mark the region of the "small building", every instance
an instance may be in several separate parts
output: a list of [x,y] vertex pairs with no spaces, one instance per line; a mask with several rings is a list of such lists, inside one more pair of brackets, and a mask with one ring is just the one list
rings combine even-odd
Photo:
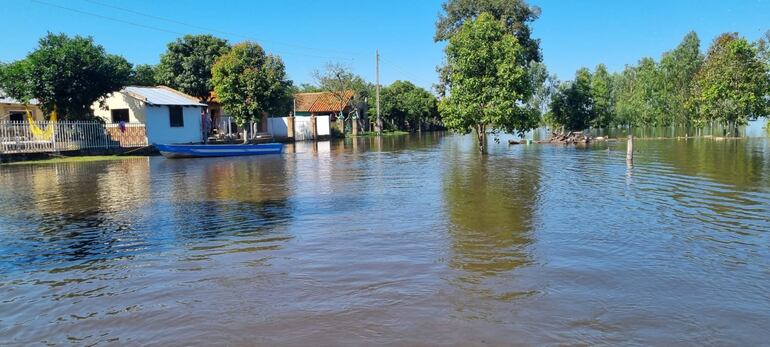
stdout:
[[145,125],[148,143],[197,143],[203,141],[202,124],[202,115],[206,106],[194,97],[165,86],[150,87],[130,86],[108,96],[102,103],[98,102],[93,104],[94,115],[101,118],[107,123],[123,123],[133,124],[137,123]]
[[31,100],[29,104],[25,105],[17,100],[7,96],[1,88],[0,91],[0,122],[26,122],[26,111],[28,108],[34,120],[39,121],[45,120],[44,114],[40,108],[37,100]]
[[338,95],[330,92],[300,93],[294,94],[294,116],[330,116],[331,121],[335,122],[340,110],[345,114],[351,111],[350,101],[353,95],[353,91],[346,91],[343,96],[342,101]]

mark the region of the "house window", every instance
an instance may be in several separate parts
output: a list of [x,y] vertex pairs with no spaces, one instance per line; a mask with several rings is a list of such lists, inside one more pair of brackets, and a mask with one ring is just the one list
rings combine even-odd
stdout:
[[112,123],[118,123],[122,122],[127,123],[129,122],[129,110],[127,109],[112,109],[111,112],[111,119]]
[[23,122],[24,120],[24,115],[23,113],[15,112],[11,112],[9,116],[9,121],[14,122]]
[[184,125],[183,110],[181,106],[169,106],[169,111],[170,127],[184,127]]

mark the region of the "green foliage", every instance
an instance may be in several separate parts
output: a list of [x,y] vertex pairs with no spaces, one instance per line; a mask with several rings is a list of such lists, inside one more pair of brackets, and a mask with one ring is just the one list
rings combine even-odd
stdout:
[[228,53],[223,55],[217,60],[212,69],[212,79],[219,101],[240,126],[250,122],[259,122],[263,113],[283,114],[288,111],[290,103],[290,90],[291,82],[287,78],[283,62],[279,57],[266,54],[262,47],[255,43],[246,42],[235,45]]
[[[516,38],[521,48],[524,61],[528,62],[533,61],[538,62],[543,61],[538,40],[531,37],[531,29],[530,24],[539,17],[540,11],[539,7],[529,5],[523,0],[447,0],[442,6],[443,12],[439,16],[436,26],[436,32],[434,38],[436,42],[450,40],[452,36],[458,33],[465,23],[474,20],[484,13],[494,18],[505,26],[505,31]],[[439,83],[434,86],[440,96],[445,96],[449,87],[451,72],[449,66],[443,65],[436,68],[439,75]]]
[[768,67],[759,58],[756,48],[744,39],[733,33],[728,33],[717,37],[709,50],[702,68],[695,78],[693,103],[698,112],[698,121],[719,121],[733,126],[738,125],[744,125],[750,120],[767,115],[770,111],[770,103],[768,99],[770,88],[770,80],[768,76]]
[[544,63],[533,61],[529,61],[529,67],[531,83],[534,89],[531,99],[528,103],[531,107],[539,112],[541,116],[545,115],[549,109],[549,103],[552,96],[555,92],[558,85],[558,81],[556,75],[549,75],[546,67]]
[[566,130],[575,131],[579,131],[585,129],[593,122],[596,115],[594,108],[594,102],[591,89],[592,81],[591,75],[589,69],[582,68],[576,72],[575,80],[563,83],[559,86],[552,99],[549,120],[553,125],[566,128]]
[[134,66],[132,72],[129,84],[137,86],[154,86],[158,85],[156,75],[156,67],[151,65],[141,64]]
[[[694,32],[689,32],[675,49],[663,54],[659,64],[651,58],[642,58],[636,66],[627,66],[621,73],[609,74],[603,65],[597,66],[590,86],[595,118],[591,125],[596,127],[629,126],[642,126],[701,125],[708,121],[732,125],[743,125],[749,120],[769,114],[770,92],[770,32],[752,45],[735,34],[724,34],[715,40],[705,61],[700,51],[700,40]],[[571,84],[561,88],[558,94],[554,95],[552,105],[562,109],[550,112],[548,120],[563,123],[572,123],[560,118],[570,114],[582,114],[584,103],[574,101],[576,93]]]
[[71,38],[64,34],[57,35],[50,33],[40,39],[38,47],[24,59],[4,66],[0,72],[0,86],[13,98],[26,102],[33,98],[37,98],[46,112],[52,111],[56,107],[62,119],[77,120],[91,117],[93,103],[112,92],[119,90],[128,82],[131,72],[131,65],[122,57],[106,53],[103,47],[94,43],[92,38],[77,36]]
[[614,103],[612,97],[612,79],[604,64],[599,64],[596,68],[594,73],[591,77],[590,92],[593,102],[593,109],[594,115],[591,124],[594,127],[605,128],[609,126],[612,120],[612,116],[614,111]]
[[664,54],[660,63],[662,81],[661,85],[662,91],[663,113],[658,119],[657,125],[669,125],[673,124],[686,125],[690,122],[692,111],[686,107],[691,101],[692,82],[703,63],[703,57],[700,51],[700,40],[695,32],[689,32],[677,48]]
[[523,0],[449,0],[442,4],[443,11],[436,24],[435,41],[447,41],[460,30],[464,23],[474,20],[484,12],[505,24],[506,31],[515,36],[521,47],[526,61],[533,60],[539,62],[542,58],[539,47],[539,40],[531,38],[531,32],[530,23],[539,17],[540,11],[539,7],[529,5]]
[[505,26],[489,14],[482,13],[477,19],[465,22],[461,28],[451,37],[445,50],[448,68],[451,72],[449,88],[451,93],[440,102],[439,109],[444,125],[451,130],[462,133],[467,133],[474,130],[478,133],[481,152],[485,150],[485,134],[487,129],[523,133],[537,126],[538,122],[538,112],[525,103],[531,99],[533,93],[526,55],[516,38],[508,32]]
[[389,86],[381,90],[381,110],[383,120],[391,125],[391,128],[401,130],[420,130],[423,124],[435,124],[438,118],[437,101],[434,95],[427,91],[407,81],[395,81]]
[[213,89],[212,76],[212,68],[215,62],[219,57],[228,52],[230,48],[227,41],[210,35],[187,35],[168,44],[166,52],[161,55],[161,60],[158,66],[156,77],[158,82],[198,98],[204,102],[208,102],[210,93]]

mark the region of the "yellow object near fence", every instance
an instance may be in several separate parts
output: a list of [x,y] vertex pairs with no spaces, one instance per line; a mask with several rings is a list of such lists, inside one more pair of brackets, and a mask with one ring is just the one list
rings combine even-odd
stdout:
[[29,108],[25,107],[26,110],[27,120],[30,126],[30,129],[35,140],[49,141],[52,139],[57,118],[57,113],[55,108],[51,113],[51,114],[48,126],[46,126],[45,130],[40,129],[33,118],[31,112]]

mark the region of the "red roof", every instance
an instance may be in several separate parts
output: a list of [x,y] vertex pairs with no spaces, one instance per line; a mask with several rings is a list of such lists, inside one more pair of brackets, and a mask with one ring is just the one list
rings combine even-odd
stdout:
[[328,112],[340,112],[348,105],[353,96],[353,91],[346,91],[340,100],[339,95],[330,92],[308,93],[301,93],[295,94],[295,107],[297,112],[325,113]]

